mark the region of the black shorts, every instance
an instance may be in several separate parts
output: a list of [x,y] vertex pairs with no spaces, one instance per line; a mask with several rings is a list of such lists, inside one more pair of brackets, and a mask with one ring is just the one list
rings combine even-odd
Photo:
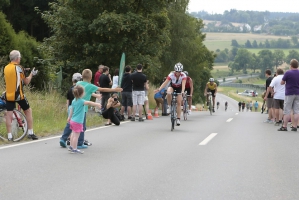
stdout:
[[121,92],[122,98],[122,106],[126,106],[124,107],[128,106],[132,107],[133,105],[132,96],[132,92]]
[[179,87],[179,88],[171,86],[172,87],[174,92],[179,93],[183,92],[182,91],[182,87]]
[[24,111],[25,111],[30,108],[29,102],[27,101],[26,96],[23,100],[17,101],[6,101],[6,105],[7,111],[13,111],[16,106],[16,103],[18,103],[22,109]]
[[187,91],[187,95],[190,95],[191,89],[192,88],[185,88],[185,91]]
[[212,97],[215,97],[215,90],[213,90],[207,89],[209,90],[207,91],[212,93]]

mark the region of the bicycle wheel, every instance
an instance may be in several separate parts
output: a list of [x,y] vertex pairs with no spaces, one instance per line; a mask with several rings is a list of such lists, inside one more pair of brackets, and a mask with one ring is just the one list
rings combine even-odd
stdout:
[[183,112],[184,120],[186,121],[187,120],[188,110],[187,105],[188,107],[187,102],[188,101],[184,100],[183,108]]
[[175,105],[172,101],[171,108],[171,131],[173,131],[176,118],[175,113],[176,115],[175,110]]
[[2,110],[0,112],[0,137],[4,139],[7,139],[7,134],[6,125],[5,112],[6,111]]
[[26,136],[28,129],[28,123],[26,117],[22,112],[15,109],[14,109],[13,113],[13,117],[11,125],[11,130],[13,138],[13,142],[14,140],[16,142],[21,140]]
[[213,111],[212,110],[212,103],[210,98],[209,101],[209,108],[210,114],[211,116]]

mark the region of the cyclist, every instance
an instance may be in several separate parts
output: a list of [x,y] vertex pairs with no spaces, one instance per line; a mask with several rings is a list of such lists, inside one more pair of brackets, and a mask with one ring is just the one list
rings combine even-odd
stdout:
[[193,87],[193,82],[190,76],[189,76],[187,71],[184,71],[185,75],[186,73],[187,78],[186,80],[185,91],[187,91],[187,95],[189,96],[187,96],[189,108],[188,113],[190,116],[191,112],[192,103]]
[[217,110],[218,110],[220,103],[221,102],[217,101]]
[[226,100],[225,105],[225,111],[226,111],[228,106],[228,102]]
[[213,112],[215,112],[214,107],[215,103],[215,99],[217,91],[217,85],[214,80],[214,78],[210,78],[208,83],[206,84],[205,91],[204,95],[207,96],[207,105],[208,103],[208,99],[207,92],[211,92],[212,94],[213,107],[211,108],[213,108]]
[[[174,67],[174,71],[170,72],[170,73],[162,85],[160,86],[158,90],[155,90],[155,94],[156,93],[160,91],[169,83],[170,83],[170,87],[168,87],[167,92],[167,102],[168,106],[167,109],[167,113],[169,114],[171,109],[170,107],[172,99],[172,95],[170,95],[174,92],[179,93],[181,93],[177,95],[177,105],[181,105],[182,99],[182,94],[183,94],[185,90],[186,80],[187,79],[186,74],[182,72],[183,70],[183,66],[181,63],[177,63]],[[181,106],[177,106],[177,126],[180,126]]]

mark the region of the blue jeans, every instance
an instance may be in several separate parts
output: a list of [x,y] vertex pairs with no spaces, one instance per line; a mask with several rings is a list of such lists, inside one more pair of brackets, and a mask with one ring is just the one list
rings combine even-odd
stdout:
[[[84,134],[86,130],[86,112],[85,112],[83,124],[83,132],[81,132],[79,137],[78,140],[78,146],[82,146],[84,142]],[[64,141],[67,141],[67,139],[70,135],[72,131],[70,128],[70,124],[68,123],[67,123],[61,138],[60,139]]]

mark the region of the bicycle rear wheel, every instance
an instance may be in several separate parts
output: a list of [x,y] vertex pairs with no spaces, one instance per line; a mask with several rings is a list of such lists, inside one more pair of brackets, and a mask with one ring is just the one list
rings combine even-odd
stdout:
[[187,102],[185,99],[183,106],[183,112],[184,120],[186,121],[187,120],[188,110],[186,109],[188,109],[187,105],[188,107]]
[[15,109],[13,112],[13,117],[11,126],[11,130],[13,138],[13,142],[14,140],[16,142],[21,140],[26,136],[28,129],[28,123],[25,115],[20,111]]

